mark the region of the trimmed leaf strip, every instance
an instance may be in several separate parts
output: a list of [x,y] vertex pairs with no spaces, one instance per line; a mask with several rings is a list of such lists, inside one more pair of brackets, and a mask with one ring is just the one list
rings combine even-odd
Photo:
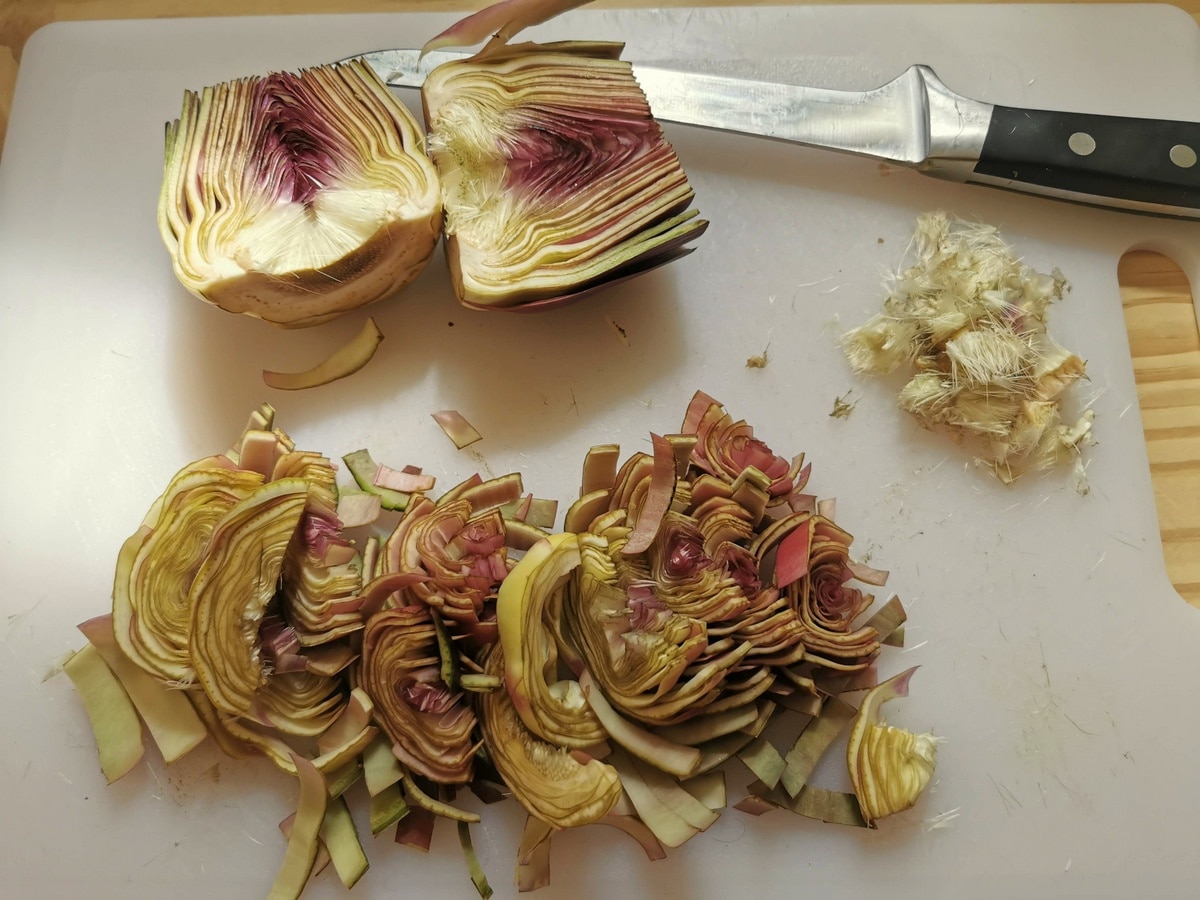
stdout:
[[153,738],[167,764],[173,763],[191,751],[203,741],[208,732],[183,691],[171,691],[159,681],[145,673],[127,658],[117,645],[113,634],[112,615],[104,615],[81,623],[78,627],[121,684]]
[[799,815],[829,823],[858,827],[868,827],[861,814],[854,794],[809,785],[805,785],[794,799],[779,789],[770,790],[760,782],[753,782],[747,787],[751,795],[736,804],[735,808],[752,815],[760,815],[772,809],[786,809]]
[[472,842],[469,823],[460,820],[457,824],[457,829],[460,843],[472,882],[482,900],[488,900],[494,894],[480,863]]
[[141,724],[134,707],[120,682],[107,666],[95,646],[88,643],[62,666],[83,702],[95,737],[101,770],[110,784],[127,774],[140,760],[144,753]]
[[829,747],[853,720],[857,710],[835,697],[826,701],[819,716],[811,721],[786,755],[786,766],[781,778],[782,785],[789,796],[796,797],[821,758]]
[[550,885],[550,859],[551,837],[554,831],[554,827],[529,814],[526,819],[517,855],[516,884],[520,892],[529,892]]
[[787,767],[787,761],[771,743],[762,736],[755,739],[738,754],[739,760],[744,763],[760,782],[772,789],[777,786]]
[[442,430],[453,442],[457,449],[462,449],[483,439],[481,433],[457,410],[449,409],[437,411],[431,414],[434,419]]
[[321,840],[328,850],[333,866],[345,888],[353,888],[369,868],[369,863],[361,845],[357,830],[345,800],[339,797],[329,802],[321,827],[320,834]]
[[324,777],[310,761],[292,752],[291,760],[300,782],[300,796],[285,855],[274,883],[268,895],[268,900],[297,900],[306,886],[317,856],[320,832],[328,804],[328,795]]
[[370,807],[370,824],[372,835],[376,836],[392,825],[398,823],[411,811],[404,798],[400,787],[395,783],[384,788],[377,793],[371,796]]

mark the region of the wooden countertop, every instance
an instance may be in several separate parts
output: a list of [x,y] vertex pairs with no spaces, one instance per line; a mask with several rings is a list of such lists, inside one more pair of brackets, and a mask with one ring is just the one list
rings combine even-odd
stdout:
[[[1119,274],[1160,525],[1167,573],[1183,598],[1200,608],[1200,341],[1192,297],[1186,277],[1172,262],[1155,253],[1140,251],[1128,253],[1121,262]],[[55,21],[192,16],[215,16],[454,10],[480,7],[484,0],[0,0],[0,154],[22,50],[28,37],[41,26]],[[607,6],[729,5],[739,0],[631,0],[596,4]],[[1200,21],[1200,0],[1176,0],[1176,4]]]

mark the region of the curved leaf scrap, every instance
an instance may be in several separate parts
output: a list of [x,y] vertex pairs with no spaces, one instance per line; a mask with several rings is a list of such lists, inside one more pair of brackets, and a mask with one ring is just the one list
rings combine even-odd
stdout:
[[583,5],[590,0],[501,0],[457,22],[428,41],[422,46],[421,55],[437,49],[468,47],[479,43],[491,37],[494,44],[503,45],[522,30],[541,24],[562,13]]
[[327,358],[313,367],[304,371],[291,373],[263,370],[262,377],[266,386],[281,390],[302,390],[325,385],[349,376],[363,368],[373,357],[384,337],[373,318],[368,318],[359,332],[348,342],[337,349]]
[[612,739],[635,756],[678,777],[685,778],[696,772],[701,760],[701,752],[696,748],[676,743],[642,728],[620,716],[612,707],[594,682],[589,672],[585,670],[581,675],[579,682],[588,703]]
[[610,757],[611,763],[620,775],[621,783],[642,820],[662,844],[668,847],[677,847],[712,825],[719,816],[689,793],[670,775],[627,754],[623,750],[615,749]]
[[643,552],[649,548],[667,511],[670,507],[674,491],[676,465],[674,447],[665,437],[651,433],[653,448],[653,468],[647,493],[633,530],[622,552],[631,555]]

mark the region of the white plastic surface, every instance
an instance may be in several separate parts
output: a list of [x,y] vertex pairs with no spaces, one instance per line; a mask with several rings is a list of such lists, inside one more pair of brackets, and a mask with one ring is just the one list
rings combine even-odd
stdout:
[[[284,850],[275,824],[294,807],[295,784],[265,762],[231,763],[207,747],[168,770],[154,753],[122,782],[105,787],[81,704],[54,662],[83,641],[73,625],[106,609],[117,548],[179,465],[227,446],[251,408],[268,399],[299,444],[335,456],[368,445],[381,460],[424,465],[445,487],[474,472],[522,471],[537,494],[569,499],[585,448],[606,441],[641,449],[649,432],[675,429],[695,388],[715,395],[781,453],[809,452],[816,491],[839,499],[839,518],[909,606],[908,650],[884,652],[883,673],[921,663],[910,698],[888,706],[890,722],[945,735],[935,784],[917,808],[873,834],[817,824],[781,812],[758,820],[730,811],[706,834],[652,865],[624,835],[598,827],[554,839],[552,897],[1192,897],[1200,814],[1199,612],[1178,599],[1164,573],[1116,279],[1118,256],[1132,246],[1169,248],[1200,285],[1200,226],[1090,210],[936,181],[846,157],[671,126],[668,130],[713,224],[693,256],[585,304],[536,317],[470,312],[455,306],[440,256],[407,294],[370,309],[387,336],[377,359],[352,379],[296,396],[266,390],[259,370],[304,368],[358,329],[366,311],[312,331],[287,333],[201,305],[176,284],[155,227],[163,122],[177,114],[182,91],[236,76],[333,60],[373,48],[417,45],[450,20],[444,15],[67,23],[37,33],[25,51],[0,178],[0,520],[4,589],[0,601],[0,895],[16,898],[263,897]],[[875,86],[914,62],[930,63],[954,90],[997,103],[1200,120],[1200,30],[1171,7],[884,7],[578,12],[538,30],[537,36],[626,39],[629,56],[854,88]],[[883,273],[899,263],[917,213],[937,208],[997,225],[1037,269],[1061,268],[1075,288],[1053,312],[1051,331],[1087,359],[1100,444],[1091,451],[1090,496],[1077,496],[1070,476],[1030,479],[1004,490],[943,437],[926,434],[892,407],[890,383],[859,383],[842,362],[833,337],[878,308]],[[430,857],[366,838],[372,868],[352,896],[473,897],[452,830],[440,828]],[[512,803],[488,810],[475,842],[498,896],[509,896],[520,817]],[[427,413],[457,407],[486,435],[472,450],[456,453]],[[829,418],[834,399],[852,389],[858,404],[847,421]],[[305,896],[341,897],[343,888],[327,873]],[[951,828],[930,829],[925,819],[958,809]],[[747,369],[744,360],[770,346],[766,369]]]

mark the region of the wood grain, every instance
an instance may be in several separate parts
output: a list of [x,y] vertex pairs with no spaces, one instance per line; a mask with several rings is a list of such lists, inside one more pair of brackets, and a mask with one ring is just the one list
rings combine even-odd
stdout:
[[[1168,574],[1183,598],[1200,608],[1200,341],[1192,295],[1185,275],[1170,261],[1155,253],[1138,251],[1126,255],[1118,268],[1128,332]],[[482,6],[485,0],[0,0],[0,155],[22,51],[32,32],[53,21],[167,17],[465,10]],[[595,6],[727,6],[739,0],[601,0]],[[1175,4],[1200,21],[1200,0],[1177,0]],[[921,2],[917,0],[884,0],[888,2]]]
[[1135,373],[1142,424],[1147,447],[1167,571],[1180,596],[1200,608],[1200,346],[1195,309],[1185,276],[1174,263],[1157,253],[1136,250],[1122,258],[1118,272]]

